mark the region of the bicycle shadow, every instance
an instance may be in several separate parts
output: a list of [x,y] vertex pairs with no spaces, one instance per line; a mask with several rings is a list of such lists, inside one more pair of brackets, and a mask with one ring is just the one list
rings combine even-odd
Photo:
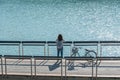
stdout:
[[93,63],[91,61],[87,61],[83,63],[81,63],[81,62],[75,65],[75,62],[71,60],[68,62],[68,70],[75,70],[75,67],[82,67],[83,68],[95,66],[91,64]]
[[61,61],[57,60],[57,62],[56,62],[52,65],[47,66],[49,67],[49,71],[52,71],[60,67]]
[[91,62],[87,62],[83,63],[80,63],[80,66],[81,64],[83,68],[87,67],[92,66]]

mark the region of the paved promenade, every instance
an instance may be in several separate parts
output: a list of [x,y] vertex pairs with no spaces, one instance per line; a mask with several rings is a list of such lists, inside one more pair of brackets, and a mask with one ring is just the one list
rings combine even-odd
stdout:
[[[3,65],[3,74],[12,75],[29,75],[36,76],[34,75],[39,76],[61,76],[61,73],[63,77],[64,75],[65,77],[65,61],[63,58],[62,63],[62,69],[61,66],[61,61],[53,60],[37,60],[36,63],[36,67],[35,67],[33,58],[32,60],[32,66],[31,68],[31,64],[30,60],[17,59],[13,60],[15,59],[7,59],[6,64],[7,62],[7,66],[6,68],[7,70],[5,70],[5,65]],[[107,60],[109,61],[101,61],[101,62],[97,69],[97,74],[96,71],[96,66],[93,66],[93,69],[92,66],[92,65],[87,62],[89,61],[67,61],[66,71],[66,75],[68,76],[85,77],[96,77],[96,73],[97,75],[97,77],[118,77],[116,78],[120,77],[120,61],[111,61]],[[1,71],[1,67],[0,69],[0,73],[2,74]],[[3,59],[3,64],[5,63]],[[35,70],[36,68],[36,72]],[[4,72],[6,71],[6,73]],[[61,72],[62,70],[62,73]]]

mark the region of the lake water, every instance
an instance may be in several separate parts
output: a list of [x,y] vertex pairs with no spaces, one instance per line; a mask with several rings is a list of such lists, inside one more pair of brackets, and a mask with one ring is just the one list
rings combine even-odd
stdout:
[[[0,0],[0,40],[12,40],[25,41],[23,40],[30,41],[52,41],[56,40],[58,34],[62,34],[65,40],[68,41],[89,41],[112,40],[120,40],[119,33],[120,35],[120,0]],[[6,50],[2,49],[3,47],[2,48],[1,54],[11,54],[13,53],[8,53],[9,51],[6,52]],[[108,54],[113,55],[118,55],[119,50],[117,47],[114,54],[110,53]],[[114,49],[110,47],[109,51],[115,50]],[[29,52],[30,53],[25,53],[28,54],[34,54]],[[10,51],[13,52],[15,51]],[[40,53],[35,53],[38,54]]]

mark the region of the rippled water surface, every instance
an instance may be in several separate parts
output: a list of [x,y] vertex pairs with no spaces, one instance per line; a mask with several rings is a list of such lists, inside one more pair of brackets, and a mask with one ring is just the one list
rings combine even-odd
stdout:
[[48,41],[52,40],[52,41],[56,40],[58,34],[62,34],[65,40],[68,41],[91,40],[95,41],[96,40],[120,40],[119,33],[120,35],[120,0],[0,0],[0,40],[17,40],[21,41],[26,40],[37,40]]

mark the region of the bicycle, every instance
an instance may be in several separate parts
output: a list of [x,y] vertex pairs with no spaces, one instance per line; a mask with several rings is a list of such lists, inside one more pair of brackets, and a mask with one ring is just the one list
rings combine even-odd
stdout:
[[[88,49],[84,49],[86,51],[85,52],[84,56],[81,56],[84,57],[92,57],[93,59],[93,65],[99,65],[101,63],[96,61],[97,54],[98,53],[93,50]],[[78,57],[81,57],[80,55],[79,50],[83,49],[83,48],[82,47],[78,47],[74,46],[72,49],[72,52],[71,57],[76,57],[78,54]],[[89,65],[92,65],[92,60],[87,60]]]

